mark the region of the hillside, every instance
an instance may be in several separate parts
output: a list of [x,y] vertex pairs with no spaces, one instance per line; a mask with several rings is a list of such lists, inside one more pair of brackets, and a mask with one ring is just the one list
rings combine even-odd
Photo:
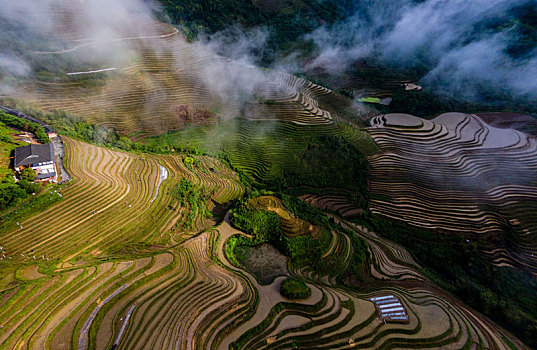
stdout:
[[[390,17],[429,9],[430,1],[408,1],[398,7],[381,1],[195,1],[169,0],[156,2],[135,0],[67,2],[48,0],[38,4],[8,3],[0,10],[0,49],[0,103],[49,123],[59,134],[65,147],[64,165],[73,178],[66,183],[41,185],[15,180],[7,169],[11,150],[19,145],[9,127],[0,123],[0,146],[3,150],[2,190],[19,191],[20,197],[4,195],[0,224],[0,349],[279,349],[412,348],[529,349],[535,347],[537,301],[537,141],[531,112],[532,85],[518,75],[527,95],[517,93],[507,79],[488,98],[503,96],[498,105],[442,95],[446,90],[417,85],[436,65],[425,52],[411,64],[393,65],[371,50],[371,58],[352,50],[357,41],[385,50],[383,39],[401,22]],[[508,55],[521,60],[516,68],[532,62],[533,12],[501,1],[506,11],[469,24],[468,44],[502,32],[512,22],[522,41]],[[371,42],[353,32],[361,22],[374,23]],[[489,89],[493,84],[479,80],[476,85]],[[47,135],[31,129],[47,143]],[[458,36],[452,46],[465,45]],[[348,30],[350,36],[333,37]]]
[[[189,178],[196,188],[212,191],[212,201],[225,202],[238,196],[243,189],[231,172],[214,160],[203,156],[192,171],[176,156],[135,155],[93,146],[66,138],[68,169],[75,180],[59,190],[63,197],[62,202],[20,223],[24,228],[7,229],[2,235],[3,251],[12,260],[7,264],[1,261],[3,330],[0,336],[4,348],[11,348],[23,343],[32,348],[104,347],[119,343],[123,347],[143,348],[173,344],[198,348],[225,348],[231,343],[235,349],[295,343],[306,347],[312,342],[326,349],[346,345],[350,336],[358,344],[379,346],[396,343],[429,345],[482,343],[486,347],[501,348],[504,343],[501,330],[477,320],[477,316],[460,303],[429,284],[419,271],[419,267],[405,249],[378,237],[365,228],[343,221],[323,256],[340,259],[341,266],[346,266],[353,254],[352,234],[364,240],[371,249],[370,275],[375,276],[361,291],[338,289],[337,271],[318,275],[306,268],[289,271],[294,275],[303,277],[313,291],[309,300],[289,303],[276,292],[281,278],[266,286],[260,286],[252,276],[230,265],[223,252],[223,245],[230,236],[239,233],[225,221],[214,227],[202,216],[195,214],[191,228],[200,234],[190,235],[186,222],[191,213],[197,213],[191,205],[183,205],[170,194],[181,178]],[[367,299],[384,294],[398,295],[409,317],[409,323],[388,325],[380,334],[374,304]],[[169,173],[156,195],[158,165],[164,166]],[[274,331],[273,321],[283,335],[275,342],[264,342]],[[318,329],[323,323],[332,325],[319,334]],[[132,319],[123,332],[126,316]],[[251,302],[259,306],[254,310],[250,308]]]

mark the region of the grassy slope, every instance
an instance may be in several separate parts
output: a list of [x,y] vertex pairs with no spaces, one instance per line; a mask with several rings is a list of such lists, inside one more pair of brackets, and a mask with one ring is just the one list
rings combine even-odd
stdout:
[[[185,148],[215,155],[225,151],[232,164],[261,182],[269,183],[281,178],[282,175],[288,174],[317,177],[316,172],[326,170],[319,178],[327,175],[326,162],[326,157],[334,157],[329,166],[345,171],[349,162],[354,156],[358,162],[365,155],[373,154],[378,150],[365,131],[351,127],[343,123],[326,126],[297,126],[291,123],[251,121],[240,119],[233,119],[217,126],[201,127],[191,127],[150,138],[145,139],[144,143],[149,147],[159,146],[170,149]],[[356,180],[348,173],[345,178],[332,185],[355,189]],[[314,186],[319,179],[312,179],[309,185]],[[343,150],[343,154],[336,154],[336,149]],[[360,169],[365,168],[365,164],[358,164]],[[337,141],[330,143],[332,137]]]

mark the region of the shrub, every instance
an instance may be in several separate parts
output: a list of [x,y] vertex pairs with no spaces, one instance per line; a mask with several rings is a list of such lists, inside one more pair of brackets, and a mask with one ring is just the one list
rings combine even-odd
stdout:
[[8,183],[0,183],[0,210],[3,210],[11,206],[13,206],[19,203],[27,197],[27,192],[16,184]]
[[280,294],[289,299],[305,299],[311,296],[311,289],[302,281],[296,278],[290,277],[285,279],[282,283],[280,287]]
[[24,179],[17,183],[13,177],[13,173],[12,173],[0,178],[0,212],[10,207],[16,206],[27,198],[29,194],[41,192],[41,185],[33,183],[29,181]]
[[34,183],[25,179],[24,179],[19,182],[19,186],[26,191],[27,194],[37,193],[41,190],[42,186],[40,184],[36,183]]
[[276,213],[263,210],[252,209],[245,203],[240,203],[232,212],[230,218],[232,224],[240,230],[248,234],[254,236],[247,245],[258,245],[266,242],[271,243],[279,249],[280,251],[291,259],[291,263],[296,266],[310,265],[315,266],[319,263],[321,255],[321,250],[319,241],[312,237],[308,236],[288,237],[284,235],[280,227],[280,218]]
[[26,168],[22,170],[21,175],[21,179],[24,180],[29,181],[33,181],[35,178],[37,174],[35,170],[31,168]]
[[185,202],[185,200],[193,188],[193,182],[185,178],[184,177],[174,189],[172,192],[173,196],[177,198],[181,203],[183,206]]

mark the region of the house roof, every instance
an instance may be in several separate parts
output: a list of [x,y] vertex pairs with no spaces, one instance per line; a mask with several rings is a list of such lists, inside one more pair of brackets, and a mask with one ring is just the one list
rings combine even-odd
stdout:
[[15,148],[14,167],[34,164],[43,162],[54,161],[54,154],[53,147],[52,143],[40,145],[34,144],[22,147]]

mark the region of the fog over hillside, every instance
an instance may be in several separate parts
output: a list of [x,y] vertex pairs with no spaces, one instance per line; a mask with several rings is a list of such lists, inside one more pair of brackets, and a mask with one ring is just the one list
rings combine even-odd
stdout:
[[[390,66],[404,68],[413,67],[422,72],[421,84],[464,100],[479,101],[488,94],[501,94],[527,100],[537,98],[537,50],[530,40],[522,37],[526,23],[519,20],[520,14],[537,6],[536,0],[476,0],[376,1],[369,0],[355,2],[356,11],[343,21],[321,26],[302,37],[314,43],[313,58],[304,66],[296,62],[297,53],[292,52],[272,63],[271,67],[299,74],[318,67],[334,74],[343,71],[359,59],[372,57]],[[119,29],[129,27],[129,36],[149,36],[157,34],[137,27],[137,23],[146,21],[162,10],[157,2],[142,0],[122,0],[110,2],[101,0],[76,3],[62,0],[35,0],[20,2],[0,0],[0,15],[4,24],[6,19],[27,31],[50,38],[69,38],[75,32],[87,42],[99,42],[90,56],[86,54],[79,57],[80,62],[91,62],[95,64],[115,64],[123,62],[130,54],[128,42],[117,39],[126,37]],[[245,65],[252,65],[267,53],[267,42],[270,38],[270,28],[263,27],[246,29],[232,27],[221,32],[199,39],[196,43],[201,55],[211,52],[221,54]],[[235,69],[223,69],[217,67],[208,67],[208,80],[218,70],[221,76],[215,87],[218,93],[238,88],[247,90],[266,79],[264,73],[254,74]],[[17,48],[15,43],[8,48],[4,43],[0,57],[0,70],[16,75],[26,75],[35,64],[27,60],[36,58],[24,50],[36,49],[31,47]],[[72,17],[69,27],[73,33],[66,33],[66,26],[57,26],[61,8],[66,9]],[[55,39],[48,43],[61,50],[64,46]],[[20,30],[14,37],[22,37]],[[501,91],[491,91],[501,86]],[[4,36],[14,33],[7,31]],[[77,13],[76,8],[84,10]]]
[[423,84],[448,91],[464,99],[478,100],[482,97],[477,87],[501,87],[518,97],[530,99],[537,97],[537,50],[534,46],[515,56],[508,51],[521,43],[520,31],[525,24],[510,18],[515,12],[535,8],[537,1],[531,0],[477,0],[473,1],[451,0],[428,0],[419,2],[407,1],[368,1],[360,4],[360,9],[346,20],[329,27],[322,26],[306,36],[314,42],[317,48],[317,54],[310,67],[322,67],[332,71],[341,71],[358,59],[373,56],[390,65],[403,67],[422,64],[427,71],[422,80]]
[[[138,0],[121,0],[110,2],[100,0],[72,2],[61,0],[34,0],[19,2],[0,0],[0,19],[4,29],[2,35],[4,41],[1,45],[5,55],[20,62],[29,61],[28,65],[38,69],[47,66],[41,61],[62,59],[61,52],[76,52],[76,47],[93,44],[91,54],[85,53],[73,58],[71,65],[91,62],[92,64],[116,63],[130,53],[121,51],[128,49],[127,42],[119,39],[125,38],[127,33],[128,37],[145,36],[153,36],[157,34],[152,28],[142,25],[153,19],[153,12],[157,3]],[[53,52],[58,54],[45,56],[42,54]],[[21,70],[9,73],[26,73]],[[123,32],[126,27],[128,32]],[[137,23],[141,24],[138,28]]]
[[[156,24],[155,14],[160,10],[158,2],[143,0],[121,0],[110,3],[102,0],[74,2],[58,0],[16,2],[0,0],[0,20],[7,29],[2,35],[6,40],[0,46],[3,52],[0,56],[0,79],[2,91],[9,92],[18,78],[66,80],[66,73],[124,67],[133,62],[142,50],[151,49],[159,57],[173,49],[178,64],[183,65],[184,55],[180,50],[169,48],[161,38],[168,36]],[[274,79],[273,72],[256,68],[254,52],[266,43],[266,31],[262,29],[245,32],[236,28],[193,42],[188,49],[192,62],[208,60],[212,63],[200,65],[192,74],[223,101],[223,114],[237,114],[242,104],[251,98],[256,88]],[[166,28],[168,33],[174,28]]]

